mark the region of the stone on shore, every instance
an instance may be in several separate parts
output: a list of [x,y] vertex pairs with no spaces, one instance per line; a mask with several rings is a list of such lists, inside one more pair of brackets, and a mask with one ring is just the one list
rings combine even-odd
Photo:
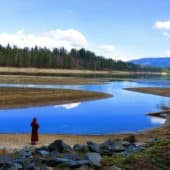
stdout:
[[92,166],[100,167],[101,166],[101,162],[102,158],[100,154],[98,153],[87,153],[85,156],[86,159],[90,161],[88,162],[90,162]]
[[72,151],[71,147],[63,142],[62,140],[56,140],[48,146],[49,151],[55,151],[59,153],[68,153]]

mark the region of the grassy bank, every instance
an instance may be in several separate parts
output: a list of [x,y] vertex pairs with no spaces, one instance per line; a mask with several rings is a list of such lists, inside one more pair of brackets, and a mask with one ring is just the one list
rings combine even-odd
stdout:
[[150,145],[151,146],[146,147],[144,151],[137,152],[131,155],[126,157],[126,156],[116,154],[110,157],[106,156],[103,161],[107,166],[111,166],[115,165],[123,169],[123,170],[127,169],[125,170],[168,170],[170,166],[170,139],[164,139],[166,140],[161,140]]
[[55,89],[41,89],[35,88],[37,89],[31,88],[11,88],[3,87],[1,88],[0,89],[0,96],[1,94],[0,101],[0,108],[2,109],[9,108],[13,108],[28,107],[33,106],[52,105],[61,104],[77,102],[97,99],[109,97],[111,96],[110,94],[95,92],[84,91],[76,90]]
[[52,75],[50,76],[59,75],[66,75],[64,76],[72,75],[76,76],[77,75],[84,76],[97,75],[101,76],[103,75],[110,76],[115,75],[119,76],[123,75],[127,76],[132,75],[165,75],[168,73],[156,72],[140,72],[122,71],[110,71],[112,70],[107,71],[103,71],[87,70],[82,70],[64,69],[49,69],[31,68],[25,68],[7,67],[0,67],[0,74],[12,74],[19,75],[23,74],[28,75]]
[[138,92],[151,94],[163,96],[170,97],[170,88],[166,88],[152,87],[136,87],[134,88],[125,88],[125,90],[128,90]]
[[97,79],[82,78],[78,77],[67,77],[49,76],[38,76],[14,75],[0,75],[0,83],[13,83],[30,84],[50,84],[67,85],[75,85],[92,84],[99,84],[104,83],[104,81]]

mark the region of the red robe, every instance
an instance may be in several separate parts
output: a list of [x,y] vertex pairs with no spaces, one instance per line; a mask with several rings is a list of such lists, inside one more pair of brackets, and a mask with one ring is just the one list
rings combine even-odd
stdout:
[[38,130],[39,126],[37,122],[35,121],[37,120],[33,120],[31,124],[32,129],[31,140],[32,144],[33,143],[38,141]]

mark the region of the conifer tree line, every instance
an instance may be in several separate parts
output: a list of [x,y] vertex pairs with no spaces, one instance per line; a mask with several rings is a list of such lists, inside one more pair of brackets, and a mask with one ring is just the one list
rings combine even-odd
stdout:
[[33,48],[29,48],[27,47],[23,48],[19,48],[16,46],[11,47],[10,45],[4,46],[0,45],[0,66],[13,67],[26,67],[47,68],[72,69],[78,69],[99,70],[117,70],[138,71],[144,71],[149,69],[151,68],[143,68],[137,65],[120,61],[116,61],[111,59],[107,59],[101,56],[95,56],[97,55],[93,52],[83,49],[83,48],[78,50],[74,49],[72,49],[68,52],[65,48],[55,48],[51,50],[47,48],[46,47],[42,48],[36,46]]

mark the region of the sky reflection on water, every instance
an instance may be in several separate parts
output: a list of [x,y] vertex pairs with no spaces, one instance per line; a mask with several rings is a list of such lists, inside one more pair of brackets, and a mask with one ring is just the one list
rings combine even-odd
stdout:
[[[30,122],[33,117],[37,117],[40,125],[40,132],[43,133],[73,134],[108,134],[133,131],[137,131],[146,129],[156,127],[163,123],[163,120],[160,120],[146,116],[146,113],[155,111],[159,110],[160,104],[166,104],[170,103],[170,98],[153,95],[149,94],[145,94],[123,90],[123,88],[131,87],[152,86],[161,86],[149,83],[122,81],[115,81],[108,84],[98,85],[84,85],[80,86],[68,85],[64,86],[46,85],[25,85],[25,87],[58,88],[78,89],[83,90],[96,91],[109,93],[114,95],[110,98],[78,103],[74,103],[52,106],[35,107],[18,109],[0,110],[0,133],[26,133],[30,132]],[[1,84],[1,86],[15,86],[15,85]],[[22,85],[16,85],[17,87],[22,86]]]

